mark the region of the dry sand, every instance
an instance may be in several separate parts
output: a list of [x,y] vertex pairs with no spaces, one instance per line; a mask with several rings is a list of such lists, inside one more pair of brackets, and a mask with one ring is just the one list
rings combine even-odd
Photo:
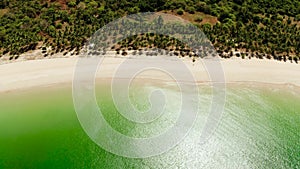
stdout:
[[[0,65],[0,92],[13,91],[19,89],[24,89],[41,86],[46,86],[63,83],[71,83],[74,75],[75,66],[78,60],[77,58],[58,58],[54,59],[34,60]],[[290,84],[300,86],[300,65],[293,63],[287,63],[270,60],[261,60],[257,59],[245,60],[238,58],[234,58],[232,59],[220,59],[225,79],[225,83],[250,82],[257,82],[275,84]],[[117,58],[111,57],[106,57],[98,69],[97,78],[109,78],[114,77],[114,73],[120,64],[127,59],[119,57]],[[210,82],[211,80],[202,61],[192,63],[191,59],[181,59],[193,73],[194,76],[198,83]],[[148,79],[165,80],[170,77],[165,74],[161,71],[146,71],[138,76],[138,78]],[[151,63],[151,58],[131,58],[135,63],[139,64],[147,62]],[[172,74],[180,73],[180,68],[174,67],[171,73]],[[172,64],[172,58],[165,57],[166,64]],[[210,63],[217,65],[214,60],[209,60]]]

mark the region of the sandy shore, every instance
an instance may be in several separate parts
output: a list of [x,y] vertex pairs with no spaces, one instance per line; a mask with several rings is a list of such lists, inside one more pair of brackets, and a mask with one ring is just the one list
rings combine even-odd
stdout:
[[[71,83],[74,75],[74,71],[78,58],[58,58],[54,59],[34,60],[0,65],[0,92],[12,91],[18,89],[24,89],[33,87],[58,84],[63,83]],[[260,59],[243,60],[239,58],[233,59],[220,59],[225,79],[225,83],[248,82],[257,82],[275,84],[292,84],[300,87],[300,78],[299,74],[300,70],[300,65],[293,63],[287,63],[270,60],[258,60]],[[97,78],[109,78],[114,77],[114,74],[120,64],[127,59],[119,57],[118,58],[106,57],[98,69]],[[194,63],[189,59],[181,59],[191,71],[197,82],[201,83],[206,82],[210,82],[211,80],[202,61]],[[138,78],[162,80],[172,79],[162,71],[146,71],[138,76]],[[151,58],[132,58],[135,64],[139,64],[147,62],[151,62]],[[174,66],[171,74],[180,74],[181,69]],[[166,57],[166,64],[172,64],[172,59]],[[208,60],[209,64],[217,65],[214,60]]]

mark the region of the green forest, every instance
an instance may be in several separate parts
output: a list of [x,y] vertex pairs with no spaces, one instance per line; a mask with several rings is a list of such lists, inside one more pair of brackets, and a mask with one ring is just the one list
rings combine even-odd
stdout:
[[[93,33],[108,23],[120,17],[141,12],[162,12],[177,15],[188,20],[202,30],[210,40],[217,51],[220,57],[227,58],[235,56],[245,58],[251,58],[252,57],[274,59],[282,61],[289,61],[297,63],[300,58],[300,0],[284,0],[280,1],[272,0],[205,0],[201,1],[197,0],[88,0],[81,1],[77,0],[0,0],[0,58],[4,55],[11,55],[10,60],[17,59],[20,54],[37,49],[45,50],[45,48],[51,46],[52,52],[48,54],[44,53],[44,57],[61,52],[76,51],[71,54],[78,55],[80,51]],[[140,35],[118,43],[113,49],[118,53],[125,55],[125,52],[119,52],[131,49],[140,50],[144,47],[153,46],[145,43],[149,42],[153,43],[155,47],[169,50],[176,49],[180,53],[187,52],[181,55],[189,55],[185,46],[177,40],[167,37],[162,37],[159,35]],[[166,40],[170,42],[166,47]],[[232,51],[239,51],[242,53],[235,53]],[[144,43],[138,43],[142,41],[147,41]]]

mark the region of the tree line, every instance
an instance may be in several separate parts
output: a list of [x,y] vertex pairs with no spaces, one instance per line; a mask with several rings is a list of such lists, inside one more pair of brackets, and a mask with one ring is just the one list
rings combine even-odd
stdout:
[[[56,0],[47,1],[33,0],[29,1],[13,0],[1,0],[0,5],[0,56],[7,54],[17,56],[27,51],[45,47],[51,47],[52,51],[50,55],[55,53],[73,51],[73,54],[78,54],[90,36],[96,31],[111,21],[126,15],[140,12],[173,11],[180,15],[191,14],[196,16],[198,11],[207,15],[216,17],[218,21],[216,24],[207,24],[202,23],[202,18],[197,17],[198,21],[195,25],[205,32],[207,36],[211,41],[221,57],[227,58],[235,55],[234,51],[241,51],[241,54],[236,54],[236,56],[243,57],[273,58],[279,60],[291,60],[297,62],[299,58],[300,42],[300,1],[285,0],[281,1],[272,0],[268,1],[260,0],[191,0],[134,0],[130,1],[122,0]],[[132,46],[136,48],[154,46],[150,43],[156,42],[156,47],[164,47],[168,44],[176,49],[180,43],[173,39],[167,38],[156,38],[160,35],[156,35],[150,38],[144,35],[131,39],[134,44],[142,44]],[[123,42],[119,42],[122,44],[115,48],[122,51],[124,46]]]

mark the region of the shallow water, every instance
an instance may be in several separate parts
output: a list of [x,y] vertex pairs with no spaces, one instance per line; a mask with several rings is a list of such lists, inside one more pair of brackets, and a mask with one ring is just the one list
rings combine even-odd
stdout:
[[[228,86],[226,92],[226,103],[224,112],[216,130],[207,142],[200,144],[199,137],[211,103],[211,88],[204,85],[199,85],[200,95],[199,114],[194,127],[186,138],[181,143],[171,150],[158,156],[142,159],[132,159],[118,156],[110,153],[98,147],[85,133],[81,127],[73,107],[71,86],[61,86],[23,91],[4,93],[0,94],[0,168],[150,168],[263,168],[300,168],[300,98],[295,88],[274,86],[270,87],[257,87],[253,85],[242,85]],[[163,86],[148,83],[145,87],[137,86],[133,88],[131,98],[136,107],[141,110],[149,108],[150,103],[147,102],[147,90],[160,88],[165,91],[169,105],[163,115],[153,123],[146,125],[138,125],[122,117],[115,108],[106,86],[97,86],[97,99],[106,120],[118,131],[129,136],[144,137],[152,136],[164,131],[176,120],[177,115],[176,111],[180,105],[176,104],[179,97],[177,90],[167,85]]]

